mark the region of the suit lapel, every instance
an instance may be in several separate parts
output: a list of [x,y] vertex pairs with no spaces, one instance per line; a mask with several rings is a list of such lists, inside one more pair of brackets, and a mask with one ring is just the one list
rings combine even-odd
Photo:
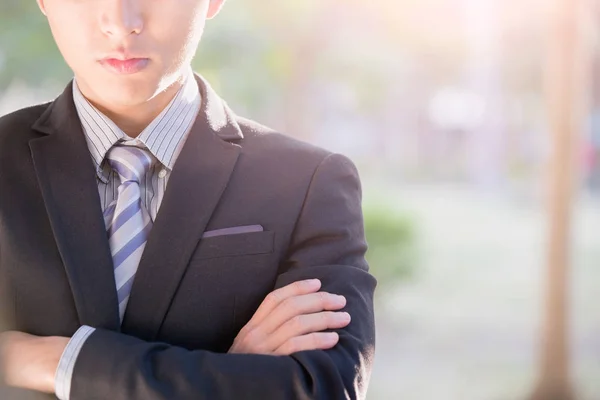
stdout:
[[96,182],[93,164],[73,101],[71,83],[64,92],[46,111],[32,128],[45,135],[30,141],[30,147],[37,176],[57,245],[63,261],[72,292],[80,323],[91,326],[115,330],[119,329],[118,305],[111,256],[106,234]]
[[243,139],[242,134],[231,113],[224,103],[201,78],[197,77],[202,97],[202,105],[198,116],[181,153],[173,168],[163,202],[154,224],[136,274],[122,327],[124,332],[147,340],[155,339],[192,255],[229,181],[239,155],[240,147],[227,141]]

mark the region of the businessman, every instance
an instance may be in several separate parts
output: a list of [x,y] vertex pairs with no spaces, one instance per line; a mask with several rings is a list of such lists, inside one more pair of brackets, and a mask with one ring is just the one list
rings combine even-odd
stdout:
[[356,168],[347,158],[292,139],[234,114],[204,79],[191,71],[191,62],[200,41],[206,20],[216,16],[224,0],[37,0],[61,52],[75,78],[55,101],[18,111],[0,119],[0,370],[2,399],[71,399],[142,400],[165,399],[364,399],[374,354],[373,292],[376,284],[364,259],[366,248],[361,211],[361,190]]

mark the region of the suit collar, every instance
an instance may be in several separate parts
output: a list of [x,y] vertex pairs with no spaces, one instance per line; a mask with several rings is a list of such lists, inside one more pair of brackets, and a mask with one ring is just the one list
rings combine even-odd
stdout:
[[240,140],[244,138],[243,134],[236,121],[234,113],[230,109],[224,100],[219,97],[206,80],[199,75],[196,75],[196,79],[199,85],[201,95],[203,100],[200,112],[200,116],[203,120],[214,133],[223,140],[230,141]]
[[57,246],[65,267],[66,275],[70,285],[80,323],[91,326],[119,330],[118,306],[112,266],[112,260],[106,234],[95,177],[95,170],[81,129],[81,125],[74,108],[71,85],[55,100],[32,127],[44,135],[29,142],[35,170]]
[[[202,101],[200,107],[198,118],[208,125],[215,135],[226,141],[233,141],[240,140],[244,138],[243,134],[235,120],[235,115],[230,109],[224,100],[220,98],[208,82],[198,74],[194,74]],[[73,81],[71,81],[64,90],[62,94],[58,96],[32,126],[32,130],[48,135],[54,134],[64,129],[68,122],[65,117],[77,118],[77,112],[74,104],[73,93]]]
[[[199,88],[191,68],[189,68],[182,86],[175,96],[156,118],[143,130],[132,144],[144,147],[149,150],[160,163],[169,170],[172,170],[174,163],[191,127],[197,116],[201,102]],[[72,84],[74,102],[79,118],[82,122],[83,129],[89,149],[96,166],[98,177],[107,183],[111,169],[104,161],[107,153],[111,147],[120,141],[134,140],[127,135],[107,116],[99,110],[86,99],[78,88],[77,81]]]
[[[200,111],[170,176],[169,185],[140,262],[122,326],[123,331],[148,340],[156,337],[193,252],[230,180],[240,152],[239,141],[244,138],[234,115],[203,78],[196,76],[202,99]],[[113,267],[97,188],[95,166],[90,156],[80,122],[73,102],[71,82],[65,90],[33,125],[33,129],[45,135],[30,141],[33,161],[59,251],[63,260],[81,324],[116,330],[120,329]]]

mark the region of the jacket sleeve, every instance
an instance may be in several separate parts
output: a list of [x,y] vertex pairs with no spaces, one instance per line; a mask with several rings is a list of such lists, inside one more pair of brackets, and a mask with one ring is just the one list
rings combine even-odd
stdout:
[[200,350],[191,351],[163,343],[150,343],[119,333],[98,329],[88,337],[75,363],[71,386],[71,400],[104,399],[123,400],[200,399],[364,399],[370,375],[375,343],[373,297],[376,281],[370,274],[364,257],[366,249],[361,208],[361,190],[357,171],[352,162],[343,156],[333,154],[326,157],[315,171],[294,231],[288,253],[281,267],[276,286],[281,287],[298,280],[318,277],[322,282],[322,290],[343,295],[348,299],[345,310],[351,314],[352,322],[346,328],[338,330],[341,341],[332,349],[300,352],[287,356],[275,356],[240,354],[223,354]]

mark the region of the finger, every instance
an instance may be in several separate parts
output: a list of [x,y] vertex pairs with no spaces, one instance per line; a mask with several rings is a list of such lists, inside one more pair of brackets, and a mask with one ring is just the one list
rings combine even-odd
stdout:
[[273,332],[285,323],[295,317],[302,315],[317,313],[324,311],[335,311],[341,309],[346,305],[346,301],[345,297],[325,292],[317,292],[288,298],[279,304],[276,309],[267,316],[261,324],[261,328],[267,333]]
[[269,315],[280,303],[291,297],[303,295],[316,292],[321,288],[321,282],[317,279],[297,281],[271,292],[263,301],[249,322],[249,325],[257,325],[261,323],[263,319]]
[[278,329],[269,335],[268,339],[266,344],[268,348],[276,349],[294,337],[302,336],[307,334],[319,332],[329,329],[338,329],[346,327],[350,323],[351,319],[349,314],[345,312],[336,312],[326,311],[312,314],[296,316],[285,323]]
[[296,352],[314,350],[325,350],[333,347],[339,342],[339,337],[337,333],[333,332],[318,332],[292,338],[275,350],[274,354],[279,355],[289,355]]

